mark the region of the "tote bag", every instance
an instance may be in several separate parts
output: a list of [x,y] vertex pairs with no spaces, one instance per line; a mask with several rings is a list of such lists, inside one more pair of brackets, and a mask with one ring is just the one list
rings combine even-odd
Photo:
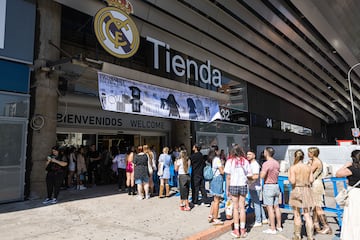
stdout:
[[349,188],[347,189],[343,189],[339,192],[335,198],[336,203],[341,207],[347,206],[348,204],[348,202],[349,192],[354,188],[360,184],[360,179],[355,185],[347,187]]

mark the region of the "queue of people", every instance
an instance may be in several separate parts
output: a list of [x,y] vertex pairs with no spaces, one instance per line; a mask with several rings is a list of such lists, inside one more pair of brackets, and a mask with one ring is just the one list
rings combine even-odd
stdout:
[[[209,203],[203,172],[207,160],[211,164],[213,176],[209,185],[212,198],[208,221],[214,225],[224,224],[219,217],[219,206],[225,194],[233,202],[233,214],[234,228],[230,235],[237,238],[247,238],[245,200],[248,192],[255,211],[255,220],[252,227],[258,227],[268,223],[270,227],[262,232],[266,234],[276,234],[282,231],[281,212],[279,206],[281,195],[278,181],[280,170],[280,163],[274,158],[275,150],[271,147],[266,147],[263,154],[265,160],[261,166],[256,159],[255,152],[250,150],[246,154],[240,146],[235,144],[225,159],[217,146],[212,146],[206,158],[202,155],[200,145],[194,144],[192,148],[193,153],[189,155],[185,148],[176,149],[170,155],[168,147],[164,147],[158,159],[147,145],[139,146],[135,152],[135,147],[130,147],[128,151],[124,148],[113,148],[108,156],[111,161],[116,167],[118,187],[120,191],[125,191],[126,186],[129,195],[137,195],[138,200],[149,199],[154,192],[154,175],[160,179],[159,190],[159,198],[170,197],[169,179],[171,178],[170,167],[173,163],[178,179],[178,188],[180,192],[180,211],[190,211],[193,206]],[[332,230],[329,225],[322,207],[324,207],[323,163],[319,157],[320,152],[317,147],[309,147],[307,154],[310,161],[304,162],[305,154],[301,149],[294,152],[294,162],[288,172],[289,181],[292,185],[292,189],[289,199],[289,204],[293,210],[294,219],[293,240],[302,239],[301,232],[302,226],[301,215],[304,216],[307,239],[314,239],[314,234],[332,234]],[[97,162],[102,157],[92,144],[87,154],[84,147],[80,147],[78,151],[71,149],[67,155],[56,146],[52,148],[52,153],[47,157],[46,166],[47,197],[43,204],[57,203],[61,185],[66,178],[68,183],[75,177],[76,184],[84,189],[86,180],[83,175],[87,174],[88,187],[92,183],[91,172],[98,167]],[[348,179],[350,191],[348,203],[345,207],[341,232],[341,239],[360,239],[360,231],[357,227],[357,220],[360,215],[354,210],[360,198],[360,150],[354,150],[351,155],[352,161],[347,163],[335,173],[337,177],[344,177]],[[100,175],[95,173],[95,182]],[[189,201],[190,189],[192,202]],[[65,178],[65,169],[69,170]]]
[[[246,223],[245,198],[248,192],[255,211],[255,222],[251,227],[258,227],[268,223],[270,227],[262,232],[266,234],[276,234],[283,231],[281,213],[279,206],[281,195],[278,183],[280,168],[279,161],[273,158],[275,153],[274,149],[270,147],[265,148],[263,155],[265,159],[260,171],[260,165],[256,160],[254,151],[248,151],[246,157],[239,145],[235,145],[228,157],[224,167],[217,158],[218,150],[217,146],[213,146],[208,158],[212,160],[214,177],[226,173],[226,195],[233,200],[233,214],[234,228],[230,235],[236,238],[246,238],[247,234],[245,227]],[[320,152],[317,147],[309,147],[307,154],[310,161],[304,162],[305,153],[301,150],[297,150],[294,154],[294,162],[288,173],[289,181],[292,185],[292,190],[289,199],[289,204],[293,210],[294,219],[293,240],[302,239],[301,233],[302,225],[302,214],[305,221],[306,237],[310,240],[314,239],[315,234],[332,235],[332,230],[327,221],[326,215],[322,208],[324,206],[325,192],[322,180],[323,176],[323,164],[319,157]],[[351,153],[352,162],[347,163],[335,173],[337,177],[347,177],[349,184],[349,200],[344,210],[343,221],[343,226],[341,230],[341,239],[360,239],[360,231],[356,220],[360,216],[355,209],[360,197],[360,158],[360,150],[356,150]],[[210,190],[214,197],[207,220],[215,225],[223,224],[218,219],[218,201],[221,201],[221,191],[215,190],[217,180],[213,178],[214,184],[210,182]],[[259,182],[262,178],[263,185]],[[260,199],[262,194],[262,202]]]

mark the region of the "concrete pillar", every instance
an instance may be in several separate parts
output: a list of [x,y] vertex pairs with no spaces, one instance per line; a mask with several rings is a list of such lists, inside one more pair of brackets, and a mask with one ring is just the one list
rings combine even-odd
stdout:
[[60,51],[48,43],[52,41],[56,46],[60,46],[61,6],[53,1],[45,0],[38,0],[37,17],[37,35],[35,50],[35,73],[32,86],[34,87],[31,98],[32,103],[34,106],[34,114],[30,117],[42,116],[44,120],[44,124],[40,130],[33,130],[31,146],[32,148],[32,159],[33,163],[30,181],[30,198],[46,197],[46,187],[45,178],[46,174],[45,167],[46,156],[51,153],[51,148],[56,142],[56,127],[57,123],[56,118],[58,102],[58,76],[50,69],[45,67],[47,61],[52,61],[59,60],[60,56]]
[[175,145],[179,146],[180,144],[184,144],[188,153],[190,154],[191,150],[191,137],[190,139],[191,134],[190,127],[191,127],[191,123],[190,121],[172,120],[172,124],[171,139],[172,146],[176,146]]

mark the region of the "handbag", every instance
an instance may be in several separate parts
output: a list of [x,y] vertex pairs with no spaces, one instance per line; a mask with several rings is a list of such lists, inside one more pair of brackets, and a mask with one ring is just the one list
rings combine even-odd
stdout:
[[233,214],[233,205],[232,200],[228,199],[230,200],[227,200],[225,209],[226,219],[230,220],[231,218],[232,220]]
[[163,175],[164,163],[165,162],[159,162],[158,169],[158,173],[157,171],[158,176],[162,176]]
[[149,156],[150,155],[146,155],[148,156],[148,161],[147,160],[148,164],[148,171],[151,176],[153,173],[152,161],[150,157]]
[[349,192],[354,188],[360,184],[360,179],[356,184],[350,187],[350,185],[347,189],[343,189],[336,195],[335,200],[338,206],[342,207],[343,208],[344,206],[348,206],[348,202]]
[[205,180],[206,181],[210,181],[212,180],[214,175],[211,164],[207,162],[206,161],[206,165],[203,170],[203,176]]

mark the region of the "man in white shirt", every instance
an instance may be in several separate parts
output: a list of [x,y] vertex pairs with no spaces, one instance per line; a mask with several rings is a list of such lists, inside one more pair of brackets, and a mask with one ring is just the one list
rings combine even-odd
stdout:
[[260,166],[257,161],[256,158],[255,152],[251,151],[251,150],[247,152],[247,159],[249,160],[251,169],[253,174],[251,178],[250,180],[249,178],[249,191],[251,199],[251,201],[253,204],[255,212],[255,222],[253,226],[254,227],[258,227],[268,223],[264,210],[261,203],[261,190],[262,188],[259,175],[260,173]]

